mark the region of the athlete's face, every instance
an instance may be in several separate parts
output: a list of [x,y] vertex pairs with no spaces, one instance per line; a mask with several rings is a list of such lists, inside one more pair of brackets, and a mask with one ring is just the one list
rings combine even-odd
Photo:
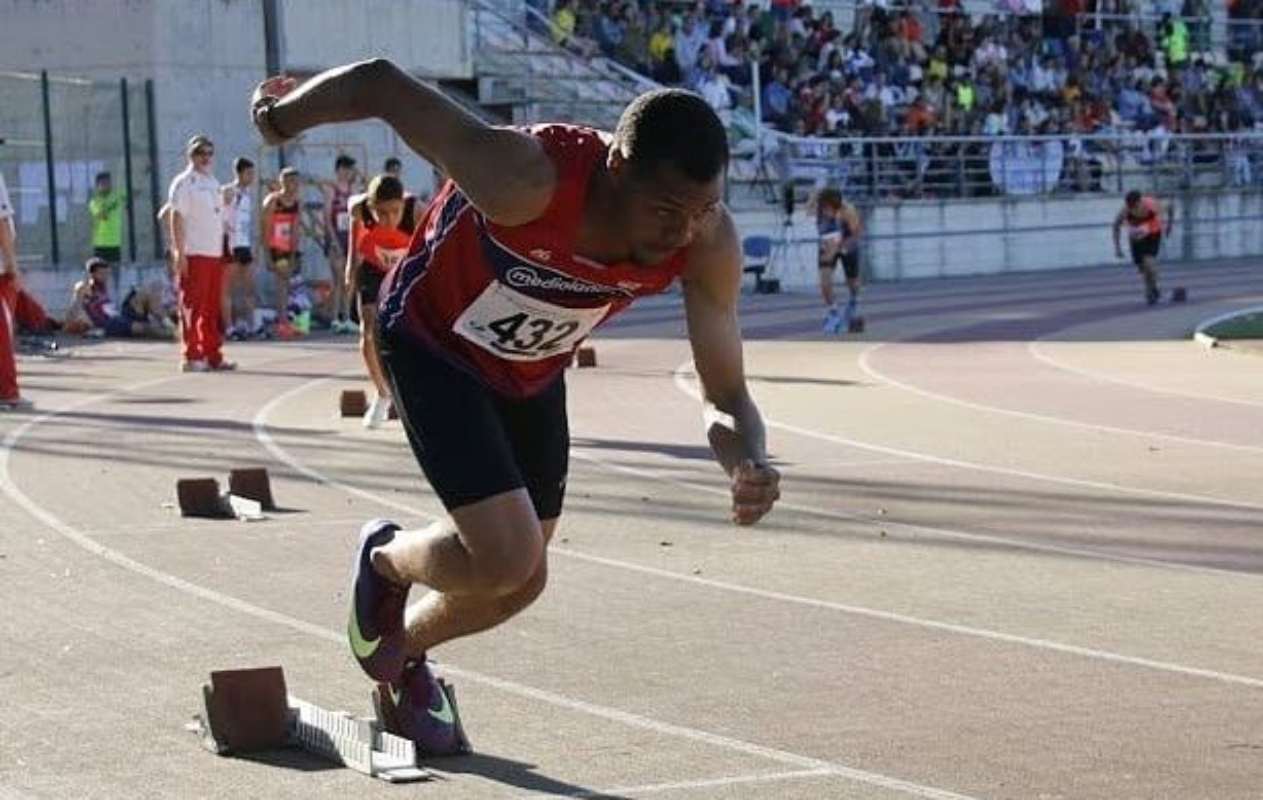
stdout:
[[644,265],[659,264],[677,250],[687,247],[718,221],[723,187],[722,173],[710,181],[698,182],[690,179],[674,167],[664,165],[644,173],[624,163],[617,180],[622,198],[620,224],[635,262]]
[[297,193],[299,185],[299,179],[297,175],[290,174],[283,177],[282,182],[282,189],[285,194],[291,196]]
[[240,186],[247,187],[253,184],[256,176],[256,170],[254,167],[250,167],[243,170],[238,173],[238,179]]
[[379,223],[386,227],[393,228],[398,228],[402,222],[404,210],[404,202],[402,199],[375,201],[371,207]]

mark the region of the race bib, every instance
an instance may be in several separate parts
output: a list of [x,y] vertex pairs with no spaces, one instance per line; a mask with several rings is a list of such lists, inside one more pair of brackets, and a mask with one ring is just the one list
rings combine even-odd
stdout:
[[527,296],[494,280],[453,324],[453,332],[504,360],[531,361],[543,360],[569,351],[599,323],[609,308],[608,304],[595,308],[571,308],[554,305]]
[[1129,234],[1131,239],[1142,239],[1150,235],[1151,233],[1148,227],[1142,226],[1133,226],[1135,225],[1129,227]]
[[349,230],[349,213],[346,211],[338,211],[335,216],[335,226],[336,230],[345,232],[345,231]]
[[378,246],[376,252],[378,263],[386,270],[392,270],[407,254],[407,248],[388,249]]

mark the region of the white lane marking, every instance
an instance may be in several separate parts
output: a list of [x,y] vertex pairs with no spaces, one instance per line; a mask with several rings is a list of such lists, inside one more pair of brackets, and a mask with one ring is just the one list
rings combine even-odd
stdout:
[[[766,426],[814,439],[885,454],[953,467],[1054,483],[1128,494],[1250,510],[1263,510],[1263,504],[1196,494],[1147,489],[1114,483],[1082,479],[960,460],[922,452],[870,443],[782,422],[765,416],[764,421]],[[673,373],[675,386],[683,393],[700,401],[700,394],[685,378],[694,374],[692,360],[685,360]]]
[[[951,633],[1019,645],[1186,676],[1210,679],[1224,683],[1263,688],[1263,679],[1132,656],[947,622],[927,619],[864,607],[823,600],[678,573],[638,564],[589,554],[554,545],[550,552],[582,561],[729,592]],[[303,464],[277,444],[266,431],[266,421],[272,409],[289,398],[327,379],[321,379],[289,389],[264,405],[253,419],[257,436],[261,432],[266,438],[265,445],[277,459],[322,484],[419,516],[431,516],[421,509],[347,485]],[[710,487],[702,487],[707,491],[715,491]]]
[[702,779],[642,785],[617,786],[601,790],[577,790],[561,794],[551,791],[528,792],[511,796],[517,798],[561,797],[578,798],[603,798],[617,796],[639,796],[694,789],[717,788],[758,783],[775,782],[833,776],[833,772],[826,769],[812,769],[770,773],[764,773],[709,779]]
[[1004,415],[1031,421],[1100,432],[1147,438],[1203,447],[1209,447],[1255,453],[1263,453],[1263,446],[1240,444],[1180,435],[1086,422],[1067,418],[1028,412],[975,402],[926,389],[892,378],[873,367],[869,360],[870,354],[891,342],[883,342],[861,353],[858,360],[859,368],[872,378],[907,392],[919,395],[929,399],[987,413]]
[[[822,508],[782,500],[775,505],[779,509],[786,509],[812,516],[867,524],[887,530],[902,530],[912,535],[925,534],[950,539],[994,544],[1021,550],[1052,553],[1079,558],[1129,564],[1175,571],[1256,580],[1263,576],[1255,573],[1186,564],[1142,557],[1114,554],[1093,549],[1062,546],[922,524],[901,522],[882,517],[871,517],[861,514]],[[579,452],[572,448],[571,457],[598,465],[604,469],[727,498],[731,496],[728,490],[681,479],[648,469],[618,464],[599,457]],[[919,463],[905,458],[897,463]]]
[[[685,739],[805,769],[826,771],[839,777],[932,800],[974,800],[965,795],[839,764],[663,721],[592,703],[444,663],[444,670],[449,674],[512,694],[668,736]],[[35,502],[21,490],[11,478],[9,466],[11,454],[23,436],[35,427],[67,411],[110,399],[136,389],[181,378],[177,376],[145,382],[79,401],[64,409],[43,414],[25,423],[8,434],[0,445],[0,490],[35,518],[71,542],[119,567],[209,602],[339,645],[345,645],[344,634],[188,581],[139,562],[92,539]],[[323,483],[330,483],[313,470],[304,470],[295,460],[286,458],[285,462]],[[279,400],[296,393],[290,390],[273,399],[264,409],[272,408]],[[266,417],[262,408],[255,419],[256,432]],[[332,379],[326,378],[311,383],[319,384]],[[419,516],[431,516],[417,510]]]
[[[1056,369],[1081,376],[1096,381],[1116,384],[1155,394],[1162,394],[1199,400],[1255,407],[1263,407],[1263,402],[1224,397],[1202,393],[1159,387],[1137,381],[1128,380],[1099,372],[1069,365],[1051,356],[1041,347],[1053,333],[1030,341],[1027,345],[1028,353],[1036,360]],[[1207,413],[1207,408],[1201,407],[1192,412],[1202,414]]]

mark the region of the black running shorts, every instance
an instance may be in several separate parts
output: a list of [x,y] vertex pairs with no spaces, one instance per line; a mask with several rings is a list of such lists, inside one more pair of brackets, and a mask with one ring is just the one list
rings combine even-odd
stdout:
[[1140,269],[1143,265],[1143,260],[1147,257],[1157,258],[1159,252],[1162,238],[1160,234],[1153,234],[1140,238],[1131,240],[1131,253],[1134,264]]
[[361,264],[357,277],[360,305],[377,305],[380,288],[385,276],[382,272],[366,264]]
[[385,334],[377,332],[382,365],[389,380],[396,408],[416,458],[433,489],[449,511],[507,491],[525,487],[540,521],[559,517],[562,508],[568,467],[569,438],[564,375],[542,392],[525,400],[505,397],[492,390],[468,372],[401,333]]

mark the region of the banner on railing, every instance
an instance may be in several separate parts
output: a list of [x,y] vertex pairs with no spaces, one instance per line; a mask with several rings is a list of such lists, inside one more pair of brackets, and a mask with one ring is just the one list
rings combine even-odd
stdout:
[[1065,159],[1064,146],[1059,140],[1038,141],[1002,141],[991,144],[989,164],[992,183],[1005,194],[1028,195],[1048,192],[1056,187],[1060,179]]

